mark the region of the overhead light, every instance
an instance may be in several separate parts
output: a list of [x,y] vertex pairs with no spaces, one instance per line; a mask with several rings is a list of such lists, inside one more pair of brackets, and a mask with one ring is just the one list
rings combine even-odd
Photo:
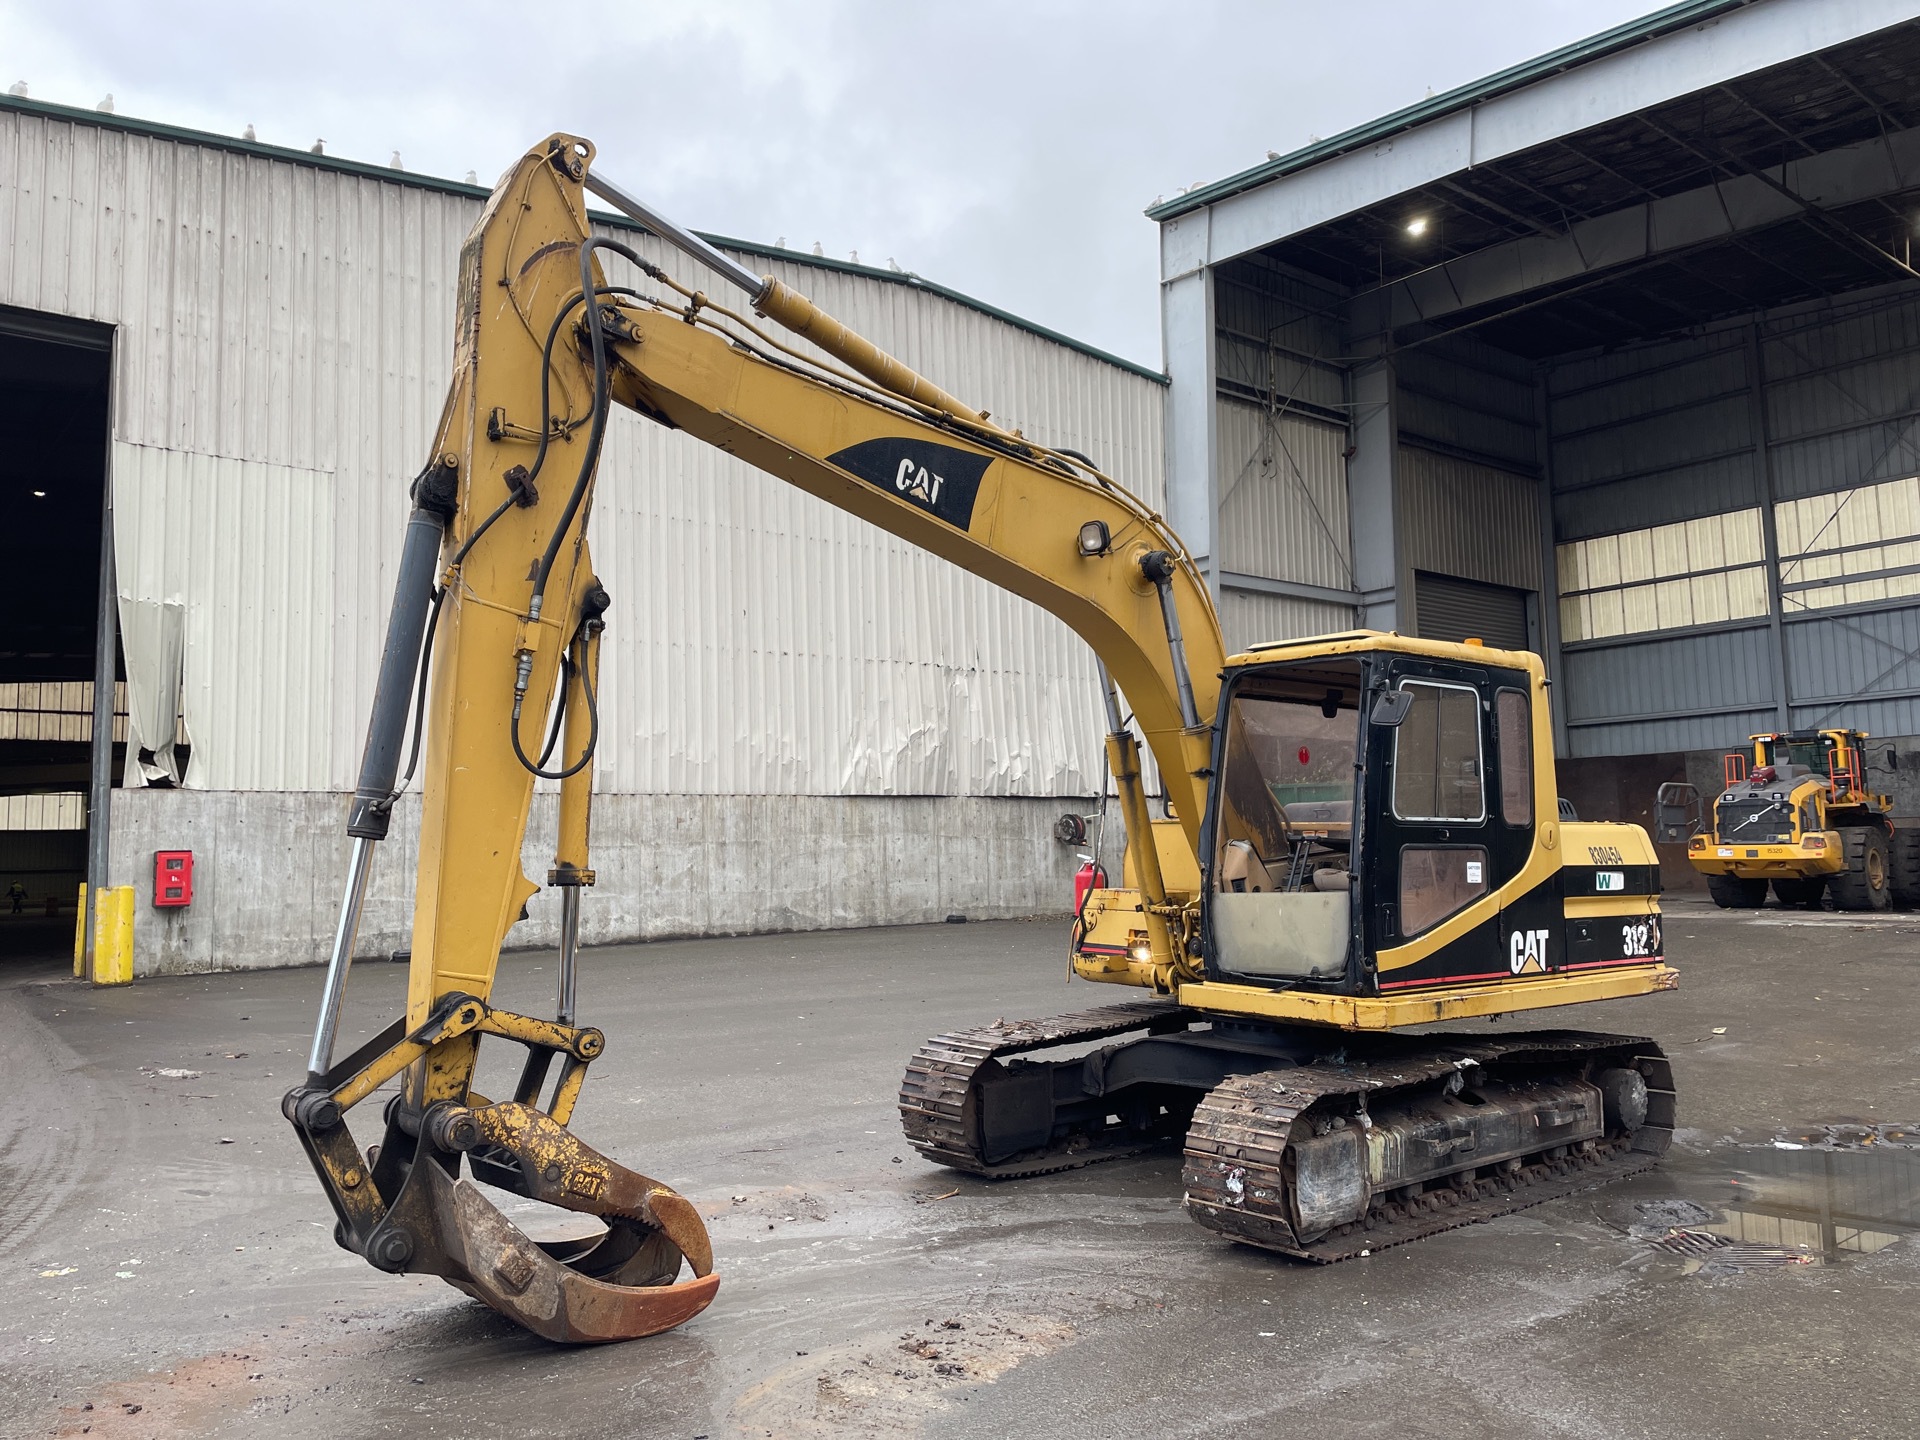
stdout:
[[43,490],[32,490],[32,495],[37,498],[45,498],[47,492]]
[[1423,216],[1414,218],[1406,225],[1407,234],[1416,237],[1423,235],[1428,227],[1428,219]]
[[1077,544],[1079,552],[1083,557],[1090,558],[1108,553],[1111,547],[1110,533],[1107,524],[1101,520],[1089,520],[1078,529]]

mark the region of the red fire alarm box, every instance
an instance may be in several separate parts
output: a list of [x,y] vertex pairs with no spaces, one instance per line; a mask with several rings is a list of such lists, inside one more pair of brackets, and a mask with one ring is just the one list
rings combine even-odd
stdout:
[[155,868],[153,890],[153,903],[156,908],[185,907],[191,903],[193,891],[193,852],[189,850],[163,850],[155,853]]

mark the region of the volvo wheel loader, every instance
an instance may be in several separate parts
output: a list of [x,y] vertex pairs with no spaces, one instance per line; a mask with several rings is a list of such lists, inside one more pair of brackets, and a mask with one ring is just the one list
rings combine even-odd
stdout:
[[[595,881],[587,847],[600,643],[614,612],[585,540],[601,446],[616,406],[697,437],[1044,607],[1083,637],[1100,658],[1109,757],[1130,840],[1122,885],[1086,887],[1071,930],[1072,969],[1086,981],[1134,987],[1140,998],[1050,1019],[997,1023],[932,1039],[910,1062],[899,1096],[907,1137],[926,1157],[970,1173],[1007,1178],[1078,1166],[1164,1140],[1183,1141],[1189,1213],[1229,1239],[1325,1261],[1500,1213],[1652,1164],[1667,1147],[1675,1115],[1670,1066],[1650,1039],[1586,1033],[1413,1033],[1418,1026],[1668,990],[1651,843],[1636,826],[1563,822],[1556,806],[1546,679],[1535,655],[1362,631],[1227,652],[1203,577],[1162,519],[1085,455],[1036,443],[918,376],[775,279],[756,276],[595,173],[588,142],[558,134],[528,152],[495,189],[461,254],[452,389],[413,501],[349,833],[353,852],[306,1079],[283,1103],[334,1208],[338,1242],[388,1272],[437,1274],[556,1341],[611,1340],[658,1331],[700,1312],[717,1288],[705,1227],[684,1197],[588,1147],[566,1128],[605,1037],[573,1014],[580,894]],[[345,1059],[334,1059],[340,1007],[373,858],[424,738],[422,811],[407,1013]],[[489,1001],[501,944],[538,887],[519,862],[537,776],[560,782],[559,840],[547,881],[561,899],[561,981],[553,1018],[509,1013]],[[751,307],[729,308],[589,226],[591,194],[747,294]],[[606,1233],[578,1246],[536,1245],[488,1199],[488,1186],[600,1217]],[[511,1097],[489,1098],[473,1088],[477,1047],[505,1040],[527,1051]],[[363,1151],[347,1129],[351,1111],[393,1081],[379,1144]],[[1161,814],[1144,789],[1139,735],[1159,762]]]
[[[1781,904],[1816,908],[1829,893],[1837,910],[1865,911],[1920,904],[1920,830],[1895,828],[1891,795],[1870,791],[1866,774],[1870,758],[1864,730],[1832,729],[1751,735],[1751,751],[1729,753],[1723,759],[1723,788],[1704,817],[1699,792],[1690,784],[1671,782],[1657,792],[1656,822],[1662,840],[1685,841],[1690,864],[1706,877],[1710,896],[1720,908],[1756,908],[1764,903],[1770,886]],[[1889,748],[1886,763],[1898,764]]]

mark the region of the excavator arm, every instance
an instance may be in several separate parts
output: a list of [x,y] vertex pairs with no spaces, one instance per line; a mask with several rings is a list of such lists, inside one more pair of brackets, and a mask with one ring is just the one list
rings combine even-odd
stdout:
[[[354,850],[306,1078],[282,1103],[336,1209],[338,1241],[387,1271],[438,1274],[542,1334],[563,1341],[621,1339],[675,1326],[710,1303],[717,1283],[704,1226],[684,1197],[584,1146],[566,1127],[604,1036],[575,1022],[573,996],[580,890],[594,881],[588,850],[600,639],[612,604],[596,576],[586,538],[602,444],[616,404],[687,432],[1046,608],[1089,642],[1107,675],[1108,747],[1135,849],[1156,970],[1185,974],[1189,908],[1162,883],[1136,746],[1112,688],[1117,683],[1153,753],[1181,834],[1197,856],[1224,648],[1210,598],[1184,548],[1152,511],[1083,456],[1039,445],[944,392],[771,278],[756,277],[591,172],[592,146],[559,134],[530,150],[500,182],[461,251],[452,387],[413,502],[362,767],[348,821]],[[407,1015],[353,1055],[334,1061],[339,1012],[376,850],[389,831],[408,750],[423,779]],[[548,882],[561,896],[561,981],[553,1019],[507,1013],[489,1004],[500,948],[539,886],[521,867],[535,778],[559,781],[560,829]],[[748,293],[752,315],[719,304],[588,225],[589,189]],[[535,1244],[486,1199],[474,1180],[601,1218],[606,1235],[573,1247]],[[521,1044],[527,1054],[512,1098],[495,1102],[472,1089],[478,1045],[485,1035]],[[383,1141],[363,1154],[347,1129],[347,1112],[391,1083]],[[601,260],[617,253],[633,268],[612,284]]]

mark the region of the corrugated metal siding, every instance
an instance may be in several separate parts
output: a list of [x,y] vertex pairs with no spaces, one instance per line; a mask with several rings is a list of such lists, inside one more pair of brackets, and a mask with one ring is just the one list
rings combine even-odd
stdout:
[[1399,450],[1400,523],[1404,561],[1411,568],[1534,592],[1541,588],[1541,547],[1539,541],[1538,482],[1518,474],[1405,444]]
[[1398,391],[1398,423],[1402,438],[1415,443],[1424,441],[1445,450],[1455,450],[1507,469],[1536,474],[1539,463],[1534,375],[1524,361],[1465,337],[1451,338],[1400,353],[1395,362]]
[[1795,619],[1784,626],[1789,671],[1795,701],[1794,723],[1807,725],[1845,723],[1883,735],[1920,735],[1920,608],[1911,606],[1874,613],[1829,614]]
[[[330,785],[328,709],[316,687],[336,670],[332,618],[336,613],[331,547],[324,543],[335,506],[334,476],[329,473],[114,442],[116,571],[120,594],[130,599],[181,603],[186,626],[181,701],[192,756],[184,783],[197,789],[326,789]],[[278,777],[276,785],[261,784],[262,775]]]
[[1552,368],[1547,379],[1556,536],[1565,541],[1755,506],[1761,496],[1754,461],[1744,335],[1724,331],[1573,360]]
[[1222,564],[1227,571],[1342,589],[1351,588],[1350,529],[1345,467],[1346,431],[1319,421],[1274,414],[1257,406],[1222,397],[1216,404],[1219,453],[1221,457],[1220,546]]
[[[1695,335],[1559,364],[1548,376],[1556,532],[1563,542],[1757,507],[1764,498],[1753,421],[1753,348],[1757,342],[1774,498],[1784,503],[1914,475],[1920,468],[1920,294],[1908,286],[1818,306],[1802,306]],[[1631,753],[1736,742],[1754,725],[1775,723],[1776,668],[1770,635],[1764,627],[1566,652],[1566,700],[1576,754]],[[1795,724],[1843,721],[1888,734],[1920,734],[1920,609],[1890,601],[1887,609],[1790,615],[1783,631]],[[1823,543],[1871,543],[1873,506],[1865,505]],[[1783,553],[1801,545],[1790,510],[1781,524]],[[1806,578],[1814,567],[1789,560],[1792,578]],[[1716,708],[1723,714],[1674,717],[1674,712]],[[1621,709],[1647,718],[1604,723]]]
[[1775,497],[1788,499],[1908,476],[1920,470],[1920,434],[1914,418],[1920,404],[1920,297],[1906,292],[1846,307],[1831,316],[1783,318],[1762,328],[1769,438],[1773,446]]
[[[186,692],[196,785],[265,790],[350,787],[368,708],[411,476],[421,461],[447,386],[457,249],[479,208],[467,198],[11,112],[0,113],[0,302],[118,325],[115,407],[123,585],[175,589],[205,613],[190,621],[190,672]],[[610,431],[593,544],[616,603],[607,658],[602,788],[668,793],[1089,793],[1098,781],[1100,724],[1091,655],[1052,617],[685,437],[624,416]],[[1085,451],[1158,507],[1162,494],[1161,389],[1152,381],[921,290],[794,262],[769,268],[907,362],[1041,440]],[[720,287],[654,241],[620,237],[688,282]]]
[[1712,747],[1751,733],[1753,724],[1772,723],[1771,633],[1764,627],[1641,641],[1623,645],[1565,650],[1562,681],[1555,699],[1567,716],[1572,753],[1576,755],[1629,754]]
[[1215,269],[1216,379],[1232,394],[1265,400],[1279,408],[1296,401],[1338,413],[1345,399],[1343,376],[1334,370],[1301,360],[1302,355],[1336,363],[1343,352],[1336,294],[1249,257]]
[[1295,598],[1229,590],[1220,597],[1220,617],[1229,655],[1262,642],[1341,632],[1354,628],[1356,616],[1352,607]]

